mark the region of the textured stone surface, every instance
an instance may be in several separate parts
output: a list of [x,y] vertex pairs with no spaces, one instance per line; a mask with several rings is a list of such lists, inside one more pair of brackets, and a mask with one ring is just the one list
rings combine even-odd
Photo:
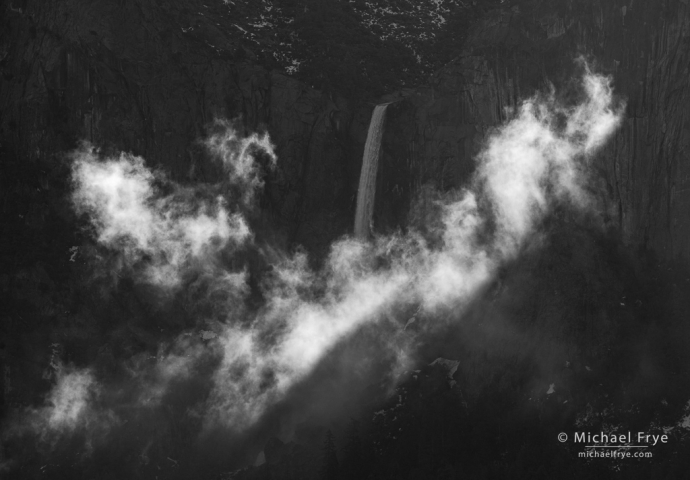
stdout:
[[[2,47],[2,71],[5,80],[0,88],[2,115],[2,146],[9,190],[25,181],[12,170],[18,166],[54,171],[45,178],[49,183],[60,158],[84,139],[98,146],[140,154],[152,165],[162,167],[180,180],[214,182],[219,172],[204,159],[198,140],[204,137],[204,128],[216,118],[240,119],[236,124],[247,133],[267,130],[277,147],[280,160],[278,171],[268,179],[264,207],[268,207],[288,243],[300,243],[315,251],[323,251],[334,237],[347,231],[354,210],[353,197],[367,121],[352,122],[357,104],[317,91],[302,82],[254,63],[246,50],[220,31],[213,16],[196,16],[181,4],[159,5],[152,2],[125,2],[117,8],[108,3],[55,2],[42,5],[26,1],[22,8],[7,9]],[[26,222],[40,222],[33,213]]]
[[557,2],[520,2],[491,11],[473,25],[461,54],[432,77],[428,87],[418,89],[407,101],[413,110],[409,118],[398,118],[396,122],[412,122],[413,135],[388,140],[388,144],[403,141],[407,147],[396,149],[404,155],[398,161],[413,164],[411,182],[422,183],[429,181],[442,188],[463,184],[472,169],[472,157],[488,129],[506,119],[506,108],[515,107],[520,99],[546,87],[548,82],[565,86],[576,74],[574,60],[579,54],[592,60],[596,70],[611,76],[615,90],[627,103],[625,121],[613,140],[605,149],[595,167],[595,178],[603,180],[606,214],[621,230],[623,241],[632,246],[648,249],[665,259],[690,258],[690,221],[688,214],[690,189],[688,184],[690,125],[687,112],[690,105],[690,16],[686,2],[561,1]]
[[[208,181],[214,174],[200,159],[196,141],[213,117],[241,117],[247,131],[268,129],[278,147],[282,167],[276,178],[268,181],[267,196],[272,211],[284,227],[286,239],[321,251],[334,237],[349,230],[365,132],[371,107],[358,98],[344,99],[320,93],[304,83],[254,64],[251,55],[212,14],[202,15],[179,3],[125,2],[117,8],[107,2],[54,2],[40,6],[28,2],[5,10],[7,31],[3,38],[2,147],[6,157],[20,162],[37,161],[50,169],[55,155],[70,149],[79,138],[141,154],[153,165],[162,165],[179,177]],[[661,4],[588,1],[543,2],[535,0],[502,4],[476,13],[464,44],[455,46],[461,54],[431,77],[427,85],[405,91],[405,103],[392,107],[381,167],[376,223],[383,230],[403,224],[409,198],[427,181],[443,188],[462,184],[473,169],[472,158],[488,129],[506,119],[506,109],[550,82],[564,84],[575,71],[573,60],[579,53],[594,59],[597,69],[612,76],[616,89],[628,103],[625,123],[606,150],[599,177],[604,179],[608,214],[621,229],[625,243],[650,249],[665,259],[690,256],[690,222],[686,217],[690,192],[688,181],[688,94],[689,34],[688,6],[683,1],[669,0]],[[40,222],[40,214],[31,213],[27,222]]]
[[[88,247],[68,206],[68,163],[63,157],[83,138],[111,152],[133,151],[182,182],[216,182],[220,173],[197,142],[214,117],[242,118],[237,124],[247,132],[268,131],[278,150],[279,168],[267,176],[265,192],[251,221],[271,229],[281,246],[303,245],[321,255],[333,239],[352,230],[357,182],[369,119],[378,93],[366,91],[350,96],[312,87],[326,83],[322,77],[297,79],[271,67],[256,49],[231,33],[238,28],[229,19],[204,10],[202,0],[50,1],[13,0],[0,6],[0,130],[2,231],[0,254],[0,293],[9,300],[0,313],[0,342],[7,343],[7,382],[3,379],[3,398],[20,405],[39,404],[50,382],[44,375],[52,358],[51,345],[61,344],[63,361],[83,366],[95,360],[108,368],[137,352],[157,350],[160,337],[185,329],[184,299],[160,312],[140,286],[125,282],[107,299],[83,269]],[[390,93],[377,101],[390,101],[376,196],[375,229],[384,233],[406,224],[411,199],[430,183],[444,190],[465,184],[474,169],[474,157],[487,133],[507,118],[506,109],[551,82],[560,87],[575,79],[574,57],[581,53],[593,59],[596,70],[611,75],[616,89],[628,103],[624,125],[600,156],[592,177],[599,179],[605,217],[628,245],[648,249],[668,260],[690,257],[688,126],[690,45],[687,1],[559,0],[486,1],[468,2],[468,31],[442,38],[462,40],[446,46],[455,58],[420,85]],[[529,256],[502,277],[448,340],[450,358],[460,358],[464,408],[473,408],[475,431],[486,431],[486,439],[467,438],[465,462],[479,465],[496,453],[493,434],[515,429],[506,445],[523,446],[525,425],[544,427],[543,443],[532,444],[535,460],[526,476],[550,476],[539,465],[544,458],[562,460],[543,451],[558,448],[550,428],[573,426],[566,417],[591,406],[606,412],[613,397],[648,405],[644,412],[658,412],[661,398],[679,412],[687,404],[687,347],[687,274],[663,265],[645,276],[634,269],[617,242],[564,219],[554,220],[545,254]],[[149,435],[170,442],[151,454],[172,470],[170,459],[189,451],[192,436],[162,413],[125,429],[112,457],[118,462],[139,446],[128,433]],[[265,445],[266,470],[302,479],[305,466],[290,460],[301,456],[314,476],[320,466],[322,430],[307,438]],[[238,465],[250,464],[277,427],[271,426],[231,460]],[[410,416],[430,415],[434,430],[448,412],[462,412],[453,402],[440,409],[420,401]],[[420,448],[420,464],[431,471],[446,454]],[[433,442],[411,429],[402,445],[426,447]],[[391,463],[415,458],[393,441]],[[337,58],[332,61],[362,82],[369,69],[352,69]],[[520,401],[541,394],[525,419]],[[494,327],[496,318],[518,331],[516,337]],[[429,385],[446,388],[446,372],[440,372]],[[153,463],[140,468],[147,476],[160,474]],[[507,472],[522,465],[513,458],[503,464]],[[557,382],[556,394],[543,398],[551,382]],[[225,445],[218,441],[218,458],[225,462]],[[108,478],[98,469],[89,477]],[[446,458],[458,458],[455,446]]]

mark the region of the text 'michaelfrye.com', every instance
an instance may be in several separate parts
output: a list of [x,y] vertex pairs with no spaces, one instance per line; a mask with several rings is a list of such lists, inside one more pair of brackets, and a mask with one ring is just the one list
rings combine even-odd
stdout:
[[[587,432],[574,432],[570,443],[583,445],[586,450],[578,453],[579,458],[652,458],[652,452],[645,450],[650,447],[668,443],[669,438],[667,434],[643,432],[628,432],[623,433]],[[560,432],[557,437],[559,442],[563,443],[568,442],[570,437],[566,432]]]

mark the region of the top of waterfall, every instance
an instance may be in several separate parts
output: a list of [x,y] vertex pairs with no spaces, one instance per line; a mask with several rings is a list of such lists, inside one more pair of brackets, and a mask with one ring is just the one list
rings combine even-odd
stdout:
[[404,100],[404,98],[399,98],[401,99],[398,99],[390,101],[378,103],[370,102],[368,103],[374,106],[387,106],[391,104],[396,103],[400,101]]

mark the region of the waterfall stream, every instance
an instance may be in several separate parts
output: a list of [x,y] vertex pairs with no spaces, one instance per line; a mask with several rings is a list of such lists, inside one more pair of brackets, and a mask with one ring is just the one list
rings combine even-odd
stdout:
[[375,107],[372,115],[364,150],[362,166],[357,198],[357,202],[354,231],[356,237],[362,239],[367,239],[371,234],[371,224],[374,207],[376,188],[376,179],[379,155],[380,151],[385,119],[385,112],[388,104],[382,104]]

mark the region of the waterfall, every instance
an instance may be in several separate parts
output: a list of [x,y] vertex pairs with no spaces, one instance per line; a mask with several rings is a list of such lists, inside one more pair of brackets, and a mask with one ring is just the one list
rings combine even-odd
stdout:
[[372,115],[364,150],[363,160],[358,191],[356,213],[354,231],[356,237],[362,239],[368,239],[371,233],[371,222],[373,213],[375,197],[377,169],[382,137],[384,128],[385,112],[388,104],[382,104],[375,107]]

